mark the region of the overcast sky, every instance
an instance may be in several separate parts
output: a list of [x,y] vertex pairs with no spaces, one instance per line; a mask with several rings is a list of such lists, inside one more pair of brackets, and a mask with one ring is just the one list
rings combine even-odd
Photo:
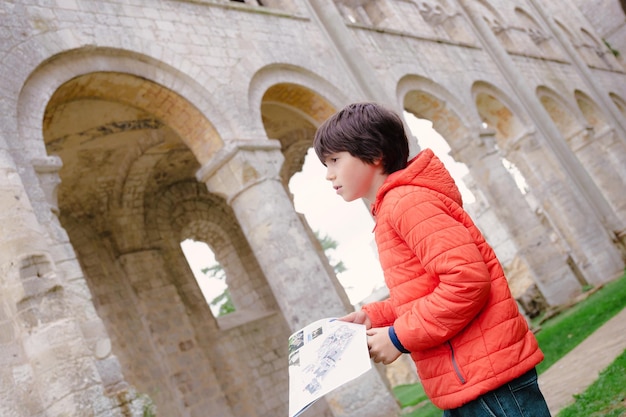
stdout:
[[[311,148],[307,155],[302,172],[295,174],[290,181],[290,189],[293,194],[296,211],[304,214],[312,229],[319,232],[321,236],[327,235],[338,243],[338,247],[332,254],[334,260],[342,260],[348,270],[338,275],[353,305],[372,293],[372,291],[384,285],[381,268],[378,262],[373,233],[374,223],[365,204],[361,200],[347,203],[335,193],[330,182],[325,179],[325,169]],[[461,177],[468,172],[464,165],[456,163],[448,154],[450,149],[444,139],[433,129],[430,121],[417,119],[409,114],[404,114],[413,135],[417,137],[421,148],[431,148],[451,172],[462,192],[464,201],[470,202],[474,199],[461,182]]]

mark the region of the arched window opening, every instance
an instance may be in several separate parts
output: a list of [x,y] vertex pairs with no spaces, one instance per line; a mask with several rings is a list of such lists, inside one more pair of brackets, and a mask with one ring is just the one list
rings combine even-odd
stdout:
[[523,195],[527,195],[529,191],[529,187],[527,183],[520,170],[510,161],[505,158],[502,158],[502,163],[505,168],[512,176],[518,188]]
[[190,239],[185,239],[180,245],[188,264],[192,271],[202,293],[213,314],[216,318],[230,313],[235,311],[228,286],[226,280],[226,273],[222,265],[216,260],[213,252],[205,242],[197,241]]
[[435,154],[444,164],[450,173],[458,187],[463,199],[464,204],[469,204],[475,201],[475,197],[466,184],[463,179],[469,172],[466,165],[455,160],[450,154],[451,149],[446,140],[434,129],[431,121],[426,119],[419,118],[408,112],[404,112],[404,117],[411,132],[417,139],[420,149],[428,148],[432,149]]
[[[296,211],[303,214],[312,230],[318,237],[330,264],[333,268],[351,303],[355,306],[376,291],[384,287],[384,281],[376,250],[373,232],[374,222],[365,203],[359,200],[347,203],[335,193],[330,182],[326,180],[326,170],[311,147],[306,155],[302,170],[291,177],[288,188],[294,197],[294,204]],[[329,247],[322,241],[328,239],[336,244]],[[337,264],[343,265],[338,269]]]

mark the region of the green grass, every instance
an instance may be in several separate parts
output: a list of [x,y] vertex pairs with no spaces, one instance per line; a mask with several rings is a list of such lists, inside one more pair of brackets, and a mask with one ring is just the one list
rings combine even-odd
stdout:
[[[537,366],[538,373],[543,372],[626,306],[626,274],[622,277],[604,286],[576,305],[542,323],[540,331],[536,335],[540,346],[545,356],[544,361]],[[597,417],[601,416],[626,417],[626,363],[625,352],[608,368],[600,376],[597,382],[584,393],[576,397],[576,403],[561,412],[557,417]],[[403,409],[402,417],[440,417],[442,412],[429,401],[419,384],[401,385],[393,388],[394,394]],[[534,321],[540,322],[541,317]]]
[[601,373],[597,381],[589,387],[584,393],[574,396],[575,402],[558,413],[558,417],[578,417],[582,416],[589,417],[621,417],[626,416],[626,350],[606,369]]
[[626,307],[626,274],[619,279],[609,283],[588,297],[588,298],[542,324],[541,329],[536,336],[545,357],[544,361],[536,367],[539,374],[543,372],[571,350],[612,317]]
[[402,417],[441,417],[442,411],[431,403],[428,399],[422,388],[421,383],[414,384],[400,385],[393,388],[393,392],[403,410]]

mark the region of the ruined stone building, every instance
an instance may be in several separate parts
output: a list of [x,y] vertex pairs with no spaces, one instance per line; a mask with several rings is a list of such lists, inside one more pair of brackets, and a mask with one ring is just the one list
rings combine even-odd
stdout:
[[[0,6],[0,417],[140,416],[154,404],[159,417],[275,417],[287,415],[287,337],[312,319],[344,314],[352,308],[305,219],[295,211],[287,183],[300,168],[317,126],[336,110],[353,101],[377,101],[396,111],[429,120],[449,144],[452,156],[469,167],[468,180],[477,199],[471,212],[521,287],[518,297],[533,289],[545,305],[564,304],[588,285],[605,284],[623,273],[626,235],[626,29],[624,9],[617,0],[3,0]],[[315,404],[308,416],[395,416],[398,410],[383,373],[374,370]],[[212,315],[179,245],[187,238],[207,243],[224,269],[236,312],[217,318]],[[527,182],[527,192],[521,192],[503,161],[513,164]]]

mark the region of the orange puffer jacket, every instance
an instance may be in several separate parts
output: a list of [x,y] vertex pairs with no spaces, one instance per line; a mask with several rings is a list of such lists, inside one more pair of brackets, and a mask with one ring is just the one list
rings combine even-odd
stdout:
[[369,304],[363,307],[375,327],[393,326],[400,343],[411,353],[425,391],[435,405],[443,409],[456,408],[512,380],[530,370],[543,359],[543,354],[511,294],[501,266],[493,251],[463,208],[460,192],[443,164],[429,149],[425,149],[411,161],[407,168],[390,175],[380,189],[371,208],[376,220],[375,235],[385,279],[391,296],[386,300]]

